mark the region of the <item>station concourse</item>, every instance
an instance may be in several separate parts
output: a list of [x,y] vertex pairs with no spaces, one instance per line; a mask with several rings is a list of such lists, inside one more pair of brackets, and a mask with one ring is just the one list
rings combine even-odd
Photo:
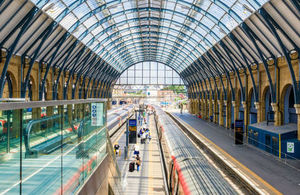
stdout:
[[[300,194],[300,187],[300,4],[299,0],[82,0],[0,0],[0,194],[191,194]],[[137,173],[137,164],[141,169]]]

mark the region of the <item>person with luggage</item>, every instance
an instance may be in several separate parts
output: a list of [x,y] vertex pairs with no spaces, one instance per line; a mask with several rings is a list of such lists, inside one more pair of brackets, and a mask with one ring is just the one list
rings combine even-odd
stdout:
[[135,162],[133,161],[134,162],[130,162],[129,165],[129,172],[133,172],[135,169]]
[[137,155],[136,158],[137,171],[139,171],[139,168],[141,164],[141,161],[139,155]]

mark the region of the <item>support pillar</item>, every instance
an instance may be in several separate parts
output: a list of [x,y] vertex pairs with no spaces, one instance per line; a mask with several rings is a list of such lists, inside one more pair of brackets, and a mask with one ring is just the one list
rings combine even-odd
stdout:
[[274,122],[275,120],[274,126],[280,126],[281,124],[281,113],[279,109],[279,105],[276,103],[271,103],[272,109],[273,107],[274,115]]
[[249,114],[249,110],[246,102],[244,101],[242,101],[242,105],[244,109],[244,123],[246,134],[247,136],[248,134],[248,130],[247,132],[248,128]]
[[197,98],[195,101],[195,113],[197,117],[199,114],[199,102]]
[[226,113],[226,122],[225,126],[226,128],[230,128],[231,119],[231,115],[229,109],[229,103],[228,105],[229,102],[228,101],[224,101],[224,106],[226,106],[225,115]]
[[213,102],[213,111],[214,113],[213,122],[216,123],[218,122],[217,118],[218,120],[218,116],[217,103],[215,99]]
[[20,136],[21,136],[20,133],[20,121],[23,120],[21,114],[21,110],[19,109],[17,110],[12,110],[12,118],[13,116],[12,125],[12,129],[13,129],[10,137],[17,138]]
[[210,99],[208,103],[209,107],[208,114],[207,118],[210,120],[210,116],[214,115],[213,114],[213,101]]
[[110,98],[108,98],[107,105],[107,110],[110,110],[112,107],[112,102]]
[[189,113],[192,114],[192,99],[189,99],[188,108]]
[[262,115],[261,112],[262,114],[261,110],[262,112],[261,107],[261,103],[259,102],[254,102],[255,107],[257,111],[257,123],[263,122],[262,121]]
[[219,108],[219,124],[220,126],[224,126],[223,110],[223,101],[219,100],[216,102],[218,102]]
[[201,109],[202,117],[205,121],[206,118],[206,106],[207,102],[206,104],[206,99],[202,99],[201,101],[202,101],[201,105]]
[[73,120],[73,105],[72,104],[68,104],[67,106],[67,110],[68,122],[70,124],[72,124]]
[[236,102],[237,101],[232,101],[232,105],[234,110],[233,109],[234,115],[234,121],[231,122],[235,123],[235,120],[239,119],[238,118],[239,107]]
[[294,106],[296,110],[297,118],[297,131],[298,139],[300,142],[300,104],[295,104]]
[[198,104],[198,100],[196,99],[194,99],[194,114],[197,115],[198,115],[197,108]]

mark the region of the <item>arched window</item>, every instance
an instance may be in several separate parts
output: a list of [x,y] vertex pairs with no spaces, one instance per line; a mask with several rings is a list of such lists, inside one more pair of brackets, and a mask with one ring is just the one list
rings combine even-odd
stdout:
[[290,85],[286,90],[286,92],[284,98],[284,122],[285,124],[292,123],[297,123],[297,117],[294,105],[295,104],[294,93],[292,86]]
[[255,102],[254,92],[252,91],[251,95],[250,108],[250,124],[256,123],[257,121],[257,110],[256,110],[254,102]]
[[182,85],[184,84],[180,77],[176,72],[177,71],[173,70],[169,67],[161,63],[155,62],[143,62],[134,65],[124,71],[116,83],[116,85]]
[[268,87],[265,97],[265,120],[272,120],[270,121],[274,120],[274,114],[271,104],[272,103],[271,99],[271,95],[269,87]]

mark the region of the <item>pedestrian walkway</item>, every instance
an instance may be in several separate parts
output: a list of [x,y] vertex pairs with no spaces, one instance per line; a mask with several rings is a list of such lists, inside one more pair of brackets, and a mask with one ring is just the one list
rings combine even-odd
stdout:
[[[164,188],[163,184],[164,182],[162,173],[160,156],[158,144],[158,138],[157,133],[155,127],[155,122],[152,114],[149,118],[149,127],[152,138],[150,142],[146,141],[146,144],[140,144],[140,139],[138,139],[141,163],[140,169],[139,173],[136,169],[135,165],[135,172],[129,172],[129,163],[135,160],[135,156],[133,153],[133,146],[130,147],[129,156],[128,160],[124,160],[124,155],[121,155],[117,160],[120,169],[122,173],[122,181],[123,191],[125,195],[131,195],[138,194],[149,195],[156,194],[154,195],[164,194]],[[125,143],[125,135],[120,138],[119,143]]]

